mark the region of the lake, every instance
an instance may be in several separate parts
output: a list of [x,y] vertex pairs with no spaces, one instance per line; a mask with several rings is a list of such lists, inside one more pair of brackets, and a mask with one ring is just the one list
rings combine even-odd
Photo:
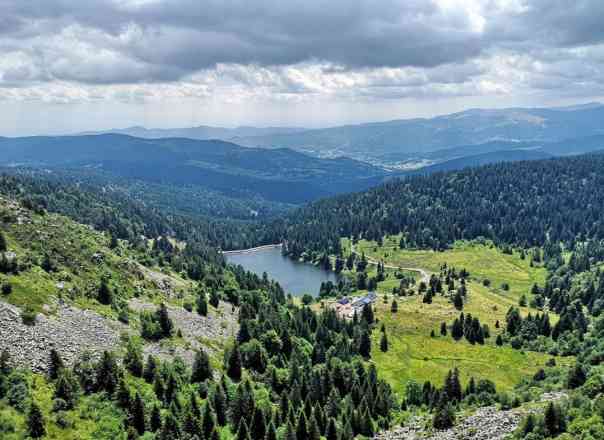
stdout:
[[327,281],[338,282],[338,276],[333,272],[324,270],[311,264],[296,261],[282,255],[280,247],[268,247],[245,253],[226,254],[225,256],[228,262],[234,264],[241,265],[247,270],[262,276],[263,272],[267,273],[269,278],[276,280],[286,292],[298,296],[308,293],[314,296],[318,295],[321,283]]

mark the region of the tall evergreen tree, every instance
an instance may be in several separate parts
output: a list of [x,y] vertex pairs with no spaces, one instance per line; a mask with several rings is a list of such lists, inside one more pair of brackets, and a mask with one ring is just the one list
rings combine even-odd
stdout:
[[238,382],[241,380],[242,372],[242,361],[240,352],[238,344],[235,344],[229,355],[226,367],[228,377],[232,379],[233,381]]
[[45,420],[40,408],[35,402],[31,402],[28,414],[27,421],[27,429],[28,435],[32,438],[38,438],[43,437],[46,433]]
[[0,252],[6,252],[8,248],[6,237],[2,231],[0,231]]
[[53,380],[57,379],[60,373],[64,368],[64,364],[62,359],[60,355],[56,349],[52,348],[50,352],[50,360],[48,370],[48,375],[49,379]]
[[137,392],[134,399],[131,410],[132,420],[132,426],[135,428],[139,435],[141,435],[146,431],[145,408],[141,395]]
[[197,383],[202,382],[208,379],[212,378],[212,370],[209,357],[205,351],[200,349],[196,352],[194,363],[192,369],[191,379],[191,383]]

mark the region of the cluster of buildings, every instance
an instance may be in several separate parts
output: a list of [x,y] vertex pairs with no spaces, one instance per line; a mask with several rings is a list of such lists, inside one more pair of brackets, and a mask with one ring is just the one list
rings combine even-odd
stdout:
[[374,303],[377,298],[377,294],[372,291],[361,297],[345,297],[338,300],[332,305],[339,317],[351,319],[355,313],[359,316],[366,305]]

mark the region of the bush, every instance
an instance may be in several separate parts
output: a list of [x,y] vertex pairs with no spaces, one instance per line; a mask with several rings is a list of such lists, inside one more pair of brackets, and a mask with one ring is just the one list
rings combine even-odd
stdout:
[[2,284],[1,290],[2,294],[6,296],[11,294],[12,292],[12,285],[8,282],[6,282]]
[[35,325],[37,314],[35,310],[29,306],[26,307],[26,308],[22,310],[21,315],[21,317],[23,324],[31,326]]

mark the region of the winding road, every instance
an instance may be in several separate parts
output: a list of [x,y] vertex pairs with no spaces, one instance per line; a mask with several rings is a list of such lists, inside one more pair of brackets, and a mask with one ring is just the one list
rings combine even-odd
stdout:
[[[416,272],[420,273],[421,277],[420,281],[423,281],[428,286],[430,279],[430,274],[425,270],[421,268],[414,268],[410,267],[396,266],[388,264],[383,264],[384,268],[394,269]],[[367,260],[368,264],[375,265],[377,266],[380,262],[369,257],[365,256]],[[361,254],[355,250],[353,243],[351,241],[351,253],[355,254],[360,256]]]

